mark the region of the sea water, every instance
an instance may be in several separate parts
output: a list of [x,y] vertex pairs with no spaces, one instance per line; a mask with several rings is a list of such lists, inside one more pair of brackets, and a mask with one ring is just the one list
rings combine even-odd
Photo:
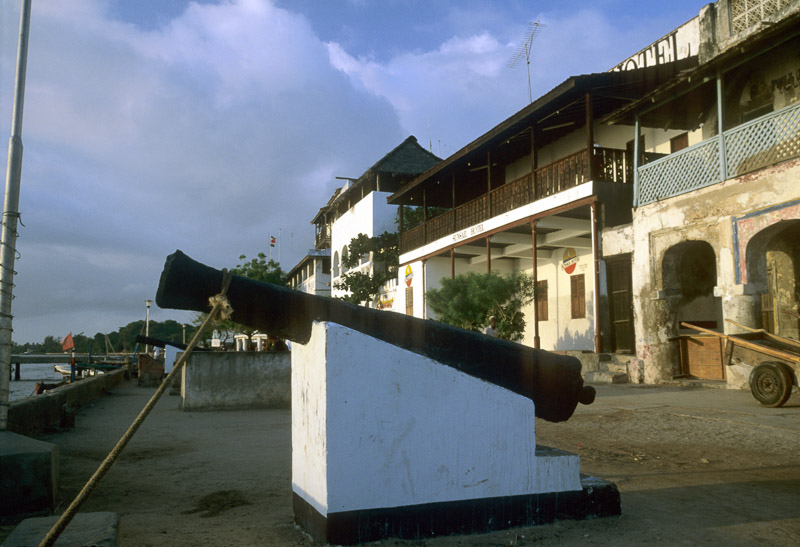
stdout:
[[52,384],[57,383],[63,380],[63,375],[54,370],[55,364],[20,364],[20,380],[14,380],[14,376],[16,368],[15,364],[11,365],[12,372],[9,384],[10,395],[8,400],[13,401],[34,395],[34,390],[36,383],[41,382]]

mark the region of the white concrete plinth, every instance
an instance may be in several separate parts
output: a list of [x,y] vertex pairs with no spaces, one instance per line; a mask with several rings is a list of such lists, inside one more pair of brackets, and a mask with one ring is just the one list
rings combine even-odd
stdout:
[[295,496],[311,506],[324,520],[331,515],[383,509],[520,496],[581,490],[578,456],[558,451],[536,454],[534,403],[529,399],[440,363],[333,323],[315,323],[309,343],[292,345],[292,483]]

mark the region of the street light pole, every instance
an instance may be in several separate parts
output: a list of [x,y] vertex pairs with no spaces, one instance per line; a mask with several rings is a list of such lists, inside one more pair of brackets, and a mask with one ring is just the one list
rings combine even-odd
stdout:
[[183,334],[183,344],[186,344],[186,324],[182,324]]
[[12,117],[12,129],[9,145],[2,224],[2,233],[0,237],[0,432],[8,429],[9,385],[12,336],[12,321],[11,308],[16,247],[17,227],[19,216],[19,194],[23,149],[21,137],[28,44],[28,38],[30,23],[31,0],[22,0],[14,98]]
[[[145,332],[145,336],[149,338],[149,319],[150,307],[152,302],[149,298],[145,301],[146,307],[146,319]],[[149,346],[147,343],[145,346],[145,353],[149,355]]]

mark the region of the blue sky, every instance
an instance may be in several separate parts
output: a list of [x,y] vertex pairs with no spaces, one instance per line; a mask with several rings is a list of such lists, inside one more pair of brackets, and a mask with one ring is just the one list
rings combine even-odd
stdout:
[[[529,101],[525,63],[511,69],[506,66],[532,20],[545,24],[535,41],[532,59],[533,96],[541,95],[571,75],[604,71],[698,14],[703,1],[644,2],[629,0],[452,1],[380,0],[201,0],[33,0],[23,131],[24,154],[20,202],[21,221],[13,307],[15,342],[40,341],[44,336],[111,331],[145,316],[144,300],[153,298],[165,257],[177,248],[215,267],[235,266],[241,253],[251,257],[267,248],[268,235],[281,236],[273,255],[287,271],[314,245],[311,219],[337,186],[335,176],[356,177],[410,134],[445,158],[524,106]],[[0,7],[0,129],[10,134],[14,68],[19,22],[19,0],[7,0]],[[151,318],[190,321],[193,315],[153,308]],[[3,165],[7,147],[0,147]]]

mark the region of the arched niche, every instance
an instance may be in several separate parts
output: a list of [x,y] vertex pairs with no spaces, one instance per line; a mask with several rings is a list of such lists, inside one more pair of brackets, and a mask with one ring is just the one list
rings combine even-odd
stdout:
[[748,243],[746,250],[746,261],[748,280],[755,292],[762,296],[755,303],[759,307],[756,316],[761,318],[761,328],[779,335],[797,339],[800,334],[800,260],[800,219],[785,219],[768,226],[753,236]]
[[712,246],[706,241],[691,240],[678,243],[665,252],[662,262],[662,285],[667,296],[671,314],[675,319],[675,331],[680,330],[678,325],[683,321],[709,328],[722,330],[722,311],[720,299],[714,294],[717,283],[717,256]]

